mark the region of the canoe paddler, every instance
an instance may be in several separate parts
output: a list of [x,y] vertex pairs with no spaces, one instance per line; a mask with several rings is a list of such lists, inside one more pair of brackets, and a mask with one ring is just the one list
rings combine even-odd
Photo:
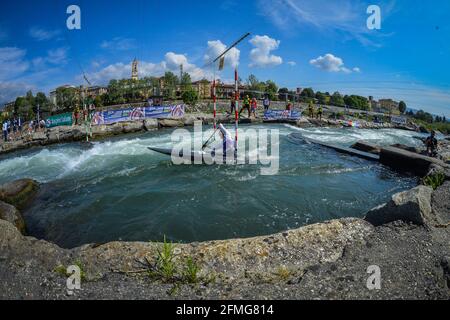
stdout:
[[218,129],[220,137],[222,141],[213,146],[212,150],[215,155],[219,156],[220,152],[223,156],[223,159],[225,163],[227,159],[227,157],[234,155],[235,151],[235,143],[234,139],[229,131],[221,124],[219,124]]
[[220,123],[217,129],[214,133],[212,137],[204,144],[202,150],[209,146],[211,138],[215,135],[218,130],[220,135],[221,141],[214,144],[210,147],[212,151],[212,154],[218,155],[219,153],[223,154],[223,158],[225,162],[228,156],[234,155],[235,151],[235,141],[230,132],[221,124]]

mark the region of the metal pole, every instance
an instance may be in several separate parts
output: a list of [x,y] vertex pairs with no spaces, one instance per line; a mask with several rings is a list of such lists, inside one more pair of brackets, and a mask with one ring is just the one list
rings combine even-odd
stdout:
[[237,164],[238,143],[238,134],[239,116],[239,112],[238,114],[239,106],[239,89],[238,70],[236,66],[235,73],[235,160]]
[[214,108],[213,112],[214,116],[214,130],[216,130],[217,123],[216,120],[217,105],[216,102],[216,81],[214,76],[213,85],[213,100]]
[[244,35],[238,40],[234,43],[220,55],[214,60],[213,61],[214,64],[216,62],[221,58],[233,48],[235,47],[246,38],[251,34],[249,33],[247,33]]
[[235,47],[246,38],[250,35],[250,33],[246,33],[245,35],[240,38],[240,39],[235,42],[229,47],[221,54],[212,61],[204,65],[203,67],[206,67],[214,63],[215,63],[224,56],[233,48]]

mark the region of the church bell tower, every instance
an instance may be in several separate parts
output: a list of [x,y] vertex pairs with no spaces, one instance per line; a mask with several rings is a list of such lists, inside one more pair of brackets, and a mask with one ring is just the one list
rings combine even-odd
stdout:
[[138,59],[137,61],[136,57],[132,63],[132,74],[131,79],[134,80],[138,80]]

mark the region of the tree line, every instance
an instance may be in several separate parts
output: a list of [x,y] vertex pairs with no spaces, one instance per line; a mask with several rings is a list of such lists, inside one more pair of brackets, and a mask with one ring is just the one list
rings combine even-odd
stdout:
[[445,116],[434,116],[431,114],[422,110],[420,110],[414,113],[412,110],[410,110],[406,112],[406,116],[407,115],[413,118],[430,124],[435,123],[447,123],[447,120]]
[[[107,84],[107,93],[92,98],[88,95],[84,95],[82,89],[73,87],[61,87],[56,89],[56,104],[52,103],[43,92],[38,92],[35,97],[30,90],[24,97],[19,97],[15,100],[13,113],[28,119],[35,119],[38,109],[43,113],[50,113],[71,112],[77,109],[82,109],[84,105],[95,105],[96,109],[106,106],[142,102],[153,96],[161,96],[167,100],[181,99],[189,105],[195,104],[199,99],[199,93],[192,86],[192,81],[189,73],[183,73],[180,77],[171,72],[166,72],[163,77],[147,77],[137,80],[128,79],[112,80]],[[371,105],[368,98],[357,95],[343,95],[337,91],[331,94],[327,92],[315,91],[311,88],[304,88],[300,94],[285,87],[280,88],[273,80],[261,81],[252,73],[245,81],[239,79],[240,83],[245,85],[245,89],[242,94],[258,98],[268,97],[272,101],[298,102],[307,103],[311,102],[326,105],[352,108],[367,111],[371,111]],[[398,110],[402,114],[406,114],[415,118],[429,123],[436,122],[446,122],[445,117],[434,117],[430,114],[421,110],[416,113],[407,110],[406,102],[400,101]],[[208,88],[209,81],[203,80]],[[218,95],[222,96],[219,88]]]

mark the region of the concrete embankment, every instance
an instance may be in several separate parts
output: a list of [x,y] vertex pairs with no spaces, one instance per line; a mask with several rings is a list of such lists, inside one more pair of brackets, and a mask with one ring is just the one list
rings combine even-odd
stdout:
[[439,150],[437,158],[428,157],[422,154],[426,150],[407,146],[397,145],[382,147],[366,141],[359,141],[352,146],[352,149],[354,149],[378,155],[381,163],[396,170],[404,172],[410,172],[418,176],[427,176],[432,168],[437,168],[441,171],[446,171],[450,170],[450,143],[445,140],[439,141],[438,150]]
[[299,133],[294,133],[289,136],[295,141],[304,141],[334,150],[340,153],[347,154],[372,161],[378,161],[382,164],[390,167],[395,170],[402,172],[409,172],[421,177],[429,175],[430,170],[446,172],[450,172],[450,158],[447,157],[450,153],[450,144],[445,140],[439,142],[439,149],[438,158],[434,158],[423,155],[425,151],[418,148],[400,145],[398,144],[391,146],[382,147],[370,142],[364,141],[358,141],[350,147],[345,147],[313,139],[304,137]]

